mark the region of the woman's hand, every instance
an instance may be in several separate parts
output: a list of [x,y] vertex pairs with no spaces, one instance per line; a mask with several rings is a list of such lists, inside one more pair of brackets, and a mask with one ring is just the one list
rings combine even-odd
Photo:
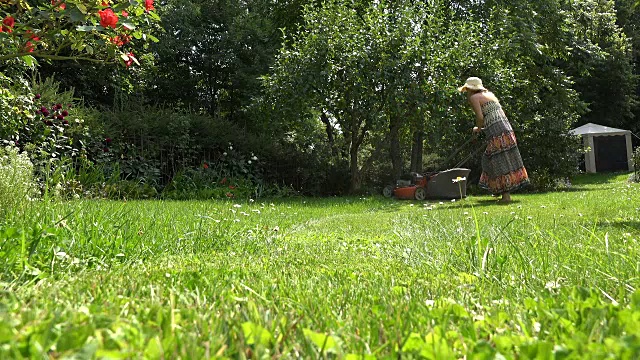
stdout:
[[477,126],[473,128],[472,131],[475,134],[479,133],[484,129],[479,127],[477,127]]

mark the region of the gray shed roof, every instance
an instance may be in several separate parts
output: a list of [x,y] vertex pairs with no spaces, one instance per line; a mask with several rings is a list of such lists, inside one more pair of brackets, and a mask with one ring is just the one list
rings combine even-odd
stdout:
[[601,125],[590,123],[588,123],[577,128],[570,130],[570,133],[574,135],[592,135],[596,136],[617,135],[623,135],[631,133],[629,130],[618,129]]

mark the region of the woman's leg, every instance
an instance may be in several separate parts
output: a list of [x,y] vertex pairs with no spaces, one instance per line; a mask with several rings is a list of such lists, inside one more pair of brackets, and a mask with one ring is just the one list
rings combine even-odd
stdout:
[[510,192],[505,192],[503,193],[502,194],[502,198],[498,201],[502,203],[507,203],[511,201],[511,199]]

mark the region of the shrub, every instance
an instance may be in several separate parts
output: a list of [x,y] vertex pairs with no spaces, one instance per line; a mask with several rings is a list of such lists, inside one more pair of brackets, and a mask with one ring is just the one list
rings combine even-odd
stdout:
[[28,203],[37,195],[37,188],[34,177],[33,165],[25,152],[20,153],[18,149],[13,146],[7,146],[0,149],[0,219],[5,219],[7,216],[19,214],[23,212]]
[[64,173],[72,170],[76,159],[86,156],[86,148],[95,133],[100,132],[100,128],[90,129],[85,123],[85,118],[96,117],[96,111],[83,107],[81,102],[76,101],[73,96],[73,90],[61,91],[58,83],[51,78],[40,81],[29,81],[20,77],[9,78],[0,73],[0,119],[3,125],[0,129],[0,139],[12,143],[27,154],[33,165],[36,176],[39,180],[44,192],[60,186],[60,181],[69,177]]
[[632,157],[634,166],[634,172],[631,176],[631,181],[640,182],[640,146],[635,149],[635,150]]

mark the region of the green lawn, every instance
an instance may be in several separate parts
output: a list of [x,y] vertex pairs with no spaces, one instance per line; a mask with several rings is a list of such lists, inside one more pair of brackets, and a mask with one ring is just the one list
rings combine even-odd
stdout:
[[599,175],[578,177],[569,191],[540,194],[514,194],[514,204],[499,206],[491,196],[473,196],[461,201],[410,202],[379,197],[281,200],[246,202],[81,201],[36,205],[27,216],[0,228],[0,359],[27,358],[197,359],[216,358],[399,358],[475,358],[540,359],[640,358],[640,216],[640,185],[626,183],[627,175]]

